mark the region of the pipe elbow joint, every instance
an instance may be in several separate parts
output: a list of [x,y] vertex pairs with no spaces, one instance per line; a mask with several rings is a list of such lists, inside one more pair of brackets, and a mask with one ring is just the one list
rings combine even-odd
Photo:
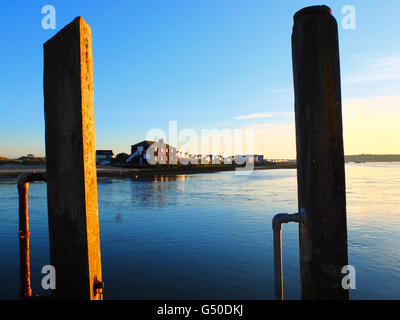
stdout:
[[296,222],[300,223],[303,222],[303,215],[299,213],[291,214],[284,213],[280,213],[275,215],[272,221],[272,226],[274,230],[281,230],[281,226],[283,223]]
[[273,218],[272,222],[272,226],[274,230],[281,230],[281,227],[282,223],[288,219],[289,214],[285,213],[279,213],[281,214],[276,214]]
[[38,172],[24,172],[26,173],[22,173],[18,176],[17,181],[18,188],[23,188],[23,186],[27,183],[31,183],[37,181],[47,181],[47,173],[45,172],[42,173]]

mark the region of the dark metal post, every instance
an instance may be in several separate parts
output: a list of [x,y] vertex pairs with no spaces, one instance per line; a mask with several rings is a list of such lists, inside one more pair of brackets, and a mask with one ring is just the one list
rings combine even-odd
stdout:
[[344,276],[341,272],[343,266],[348,265],[344,157],[342,127],[341,92],[337,22],[327,6],[312,6],[299,11],[294,17],[294,24],[292,38],[293,71],[294,79],[298,183],[299,212],[305,213],[305,222],[299,225],[301,283],[303,299],[348,299],[350,293],[342,288],[341,281]]
[[44,87],[45,109],[47,174],[48,178],[48,205],[50,248],[51,264],[56,268],[56,284],[55,299],[101,299],[98,289],[101,285],[101,268],[98,215],[97,180],[95,158],[95,143],[93,77],[92,37],[90,26],[79,16],[44,45]]

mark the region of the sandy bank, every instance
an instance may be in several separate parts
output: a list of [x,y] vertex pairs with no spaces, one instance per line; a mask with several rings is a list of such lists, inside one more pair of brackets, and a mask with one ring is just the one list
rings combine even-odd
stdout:
[[[213,166],[186,166],[170,167],[162,168],[164,167],[148,168],[128,168],[113,166],[99,166],[97,169],[97,173],[99,177],[103,176],[127,178],[132,177],[136,178],[145,177],[151,177],[160,175],[171,176],[186,174],[191,174],[210,173],[224,171],[233,171],[237,168],[233,165],[215,165]],[[46,172],[46,165],[34,165],[12,164],[6,164],[4,165],[0,165],[0,177],[16,177],[20,174],[26,172]],[[293,164],[281,163],[276,164],[268,164],[256,165],[254,169],[256,170],[277,169],[294,169],[297,167]]]

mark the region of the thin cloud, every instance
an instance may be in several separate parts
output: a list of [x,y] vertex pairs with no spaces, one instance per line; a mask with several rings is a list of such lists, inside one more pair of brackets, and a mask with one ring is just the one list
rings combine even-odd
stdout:
[[276,116],[280,116],[291,115],[294,113],[292,112],[270,112],[266,113],[255,113],[246,115],[238,116],[234,117],[235,120],[248,120],[255,119],[268,118]]
[[388,57],[375,59],[366,61],[363,62],[359,71],[357,75],[344,78],[344,81],[347,84],[352,84],[370,82],[389,80],[400,79],[400,56],[394,56]]
[[251,114],[245,115],[235,117],[234,119],[239,120],[245,120],[254,119],[265,118],[272,117],[272,113],[255,113]]

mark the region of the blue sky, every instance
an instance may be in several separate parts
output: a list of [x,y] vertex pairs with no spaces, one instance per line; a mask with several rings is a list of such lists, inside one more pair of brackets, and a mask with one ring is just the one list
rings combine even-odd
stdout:
[[[43,69],[43,44],[77,16],[82,16],[92,28],[93,38],[95,92],[96,144],[98,149],[112,149],[116,152],[128,152],[130,145],[144,139],[148,130],[158,128],[168,131],[169,120],[178,120],[178,130],[185,128],[234,128],[253,127],[259,129],[255,152],[271,157],[295,157],[291,49],[291,33],[294,12],[304,7],[323,3],[300,0],[273,1],[261,0],[150,0],[146,1],[128,0],[103,1],[99,0],[63,1],[16,0],[0,2],[0,37],[2,41],[0,89],[0,156],[16,157],[30,153],[44,156]],[[398,0],[324,1],[331,8],[338,22],[341,60],[346,153],[400,153],[399,131],[397,127],[381,130],[392,125],[393,117],[400,116],[397,99],[400,86],[400,20],[398,16],[400,5]],[[40,12],[44,5],[53,5],[56,9],[56,30],[45,30],[40,26],[44,15]],[[341,26],[343,5],[353,5],[356,9],[356,30],[344,30]],[[380,136],[371,138],[370,130],[379,130]]]

